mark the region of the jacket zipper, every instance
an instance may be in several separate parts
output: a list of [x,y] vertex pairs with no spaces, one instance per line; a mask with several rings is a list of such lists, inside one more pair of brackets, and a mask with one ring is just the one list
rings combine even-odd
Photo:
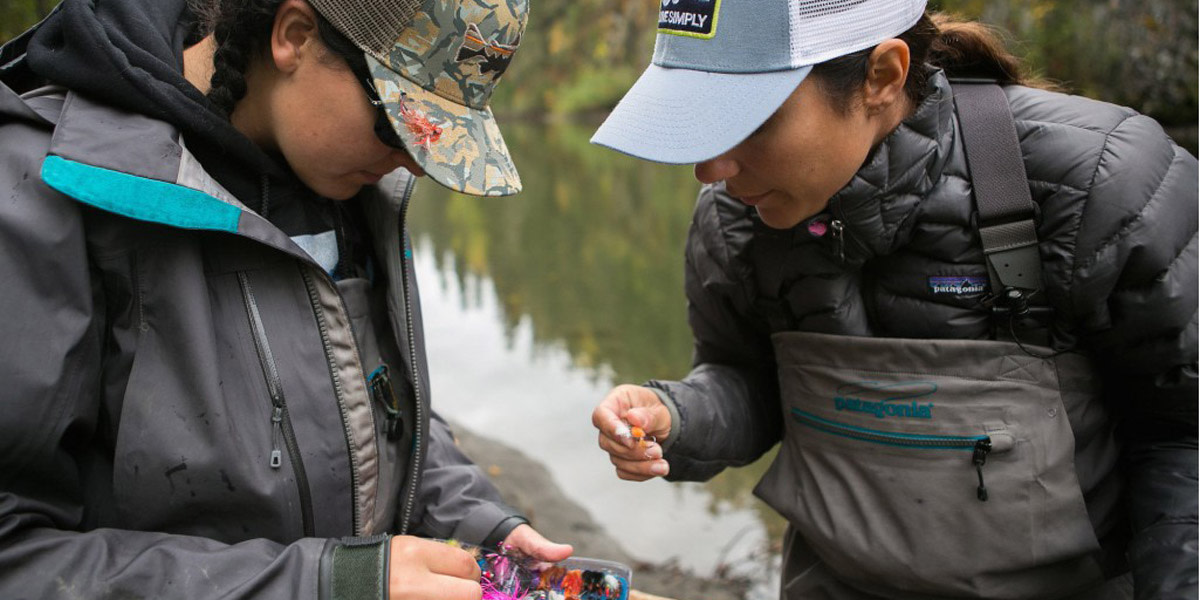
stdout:
[[844,264],[846,260],[846,246],[848,242],[855,244],[856,248],[865,245],[860,243],[852,232],[845,227],[846,219],[841,206],[841,202],[831,202],[831,211],[833,218],[830,222],[831,233],[836,245],[836,253],[839,261]]
[[424,418],[417,360],[412,299],[407,252],[406,219],[409,202],[414,185],[415,178],[409,178],[402,196],[399,223],[401,275],[405,298],[405,311],[411,376],[414,396],[415,413],[413,450],[408,472],[408,493],[401,512],[400,535],[406,534],[414,506],[420,478],[420,471],[419,467],[422,463]]
[[844,223],[839,219],[834,219],[830,221],[830,225],[832,236],[835,242],[836,250],[839,262],[845,263],[845,239],[844,241],[845,232]]
[[[347,453],[350,466],[352,515],[352,529],[355,536],[363,536],[359,486],[360,484],[359,466],[356,456],[351,448],[353,436],[341,380],[334,376],[332,381],[347,443]],[[310,303],[317,321],[318,330],[327,359],[330,373],[335,374],[338,369],[330,350],[331,346],[328,327],[316,287],[311,275],[305,267],[301,267],[300,271],[308,293]]]
[[817,430],[834,435],[884,445],[927,450],[972,450],[972,464],[976,469],[979,482],[976,492],[977,498],[981,501],[988,500],[988,493],[984,481],[982,469],[992,448],[992,439],[987,435],[965,436],[904,434],[871,429],[849,425],[823,418],[796,408],[791,408],[792,415],[797,422]]
[[273,469],[280,469],[282,462],[282,453],[279,447],[279,439],[282,438],[295,474],[298,491],[305,537],[313,537],[315,528],[313,517],[311,492],[305,469],[301,457],[294,429],[288,413],[281,382],[253,291],[247,275],[243,273],[238,273],[238,278],[247,310],[256,349],[267,385],[272,405],[272,446],[269,465]]

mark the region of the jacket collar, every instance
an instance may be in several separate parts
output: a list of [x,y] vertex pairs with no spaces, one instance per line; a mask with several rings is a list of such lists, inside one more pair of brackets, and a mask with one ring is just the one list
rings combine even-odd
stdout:
[[[253,239],[311,262],[311,256],[283,231],[245,205],[210,175],[190,151],[175,128],[165,122],[110,107],[74,92],[68,92],[51,141],[50,152],[42,166],[42,178],[50,187],[87,205],[130,218],[184,229],[222,231]],[[411,175],[398,169],[378,186],[365,190],[361,197],[367,206],[378,206],[382,212],[397,212],[411,189]],[[0,94],[0,110],[19,103],[19,97]],[[398,232],[378,232],[384,235],[394,235]]]
[[102,104],[76,92],[68,91],[56,123],[48,155],[42,165],[41,178],[52,188],[87,205],[130,218],[185,229],[213,230],[239,234],[293,253],[297,250],[288,237],[237,199],[212,178],[188,150],[174,127],[162,121]]
[[952,151],[955,132],[953,98],[949,83],[942,72],[938,70],[931,79],[932,92],[905,121],[874,149],[863,166],[846,186],[831,199],[829,208],[832,218],[842,221],[846,231],[845,257],[848,264],[860,264],[873,256],[888,254],[907,242],[913,216],[923,200],[937,184]]

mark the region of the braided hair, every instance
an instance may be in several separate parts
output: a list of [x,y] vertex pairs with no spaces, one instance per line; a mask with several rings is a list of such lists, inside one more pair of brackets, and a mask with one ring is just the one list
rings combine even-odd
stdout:
[[[189,4],[203,32],[212,32],[215,44],[211,84],[207,97],[226,118],[230,116],[237,104],[247,93],[245,74],[253,58],[266,54],[276,14],[283,0],[189,0]],[[333,56],[330,63],[344,63],[356,70],[367,70],[363,52],[318,13],[317,19],[320,39]]]

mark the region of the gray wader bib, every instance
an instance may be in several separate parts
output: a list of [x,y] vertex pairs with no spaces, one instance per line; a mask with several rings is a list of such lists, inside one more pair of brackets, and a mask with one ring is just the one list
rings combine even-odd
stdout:
[[914,340],[784,332],[773,335],[779,372],[785,433],[779,455],[754,492],[789,520],[781,596],[786,599],[951,598],[1133,598],[1129,575],[1105,582],[1096,532],[1114,519],[1121,484],[1114,471],[1118,454],[1112,420],[1099,397],[1097,378],[1085,357],[1068,353],[1048,360],[1029,356],[1015,343],[971,340]]

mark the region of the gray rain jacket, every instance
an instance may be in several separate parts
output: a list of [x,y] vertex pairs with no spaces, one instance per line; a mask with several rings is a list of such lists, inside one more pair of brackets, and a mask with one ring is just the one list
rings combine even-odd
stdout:
[[[298,244],[211,179],[174,128],[159,120],[128,113],[61,89],[21,96],[0,83],[0,371],[0,594],[1,598],[319,598],[380,598],[386,581],[386,541],[378,534],[403,532],[479,543],[523,520],[503,504],[483,473],[459,452],[445,423],[432,413],[418,299],[403,220],[413,181],[401,172],[357,196],[378,262],[373,279],[334,280]],[[385,405],[394,392],[399,409],[391,435]]]
[[[750,463],[776,444],[782,434],[777,375],[770,335],[778,331],[921,339],[988,339],[997,333],[977,289],[936,285],[951,280],[986,285],[987,279],[954,103],[945,76],[937,74],[932,95],[873,152],[851,182],[832,199],[827,212],[788,231],[771,231],[718,183],[701,191],[687,245],[686,288],[695,343],[693,371],[680,382],[651,381],[675,415],[666,448],[672,480],[705,480],[727,467]],[[1114,553],[1105,560],[1111,573],[1125,570],[1125,538],[1140,598],[1196,597],[1197,488],[1197,160],[1172,142],[1153,120],[1119,106],[1017,86],[1005,88],[1013,113],[1031,191],[1040,213],[1037,220],[1046,291],[1042,301],[1054,312],[1048,330],[1052,347],[1085,351],[1105,375],[1104,396],[1120,417],[1129,523],[1113,524],[1100,515],[1098,535]]]

